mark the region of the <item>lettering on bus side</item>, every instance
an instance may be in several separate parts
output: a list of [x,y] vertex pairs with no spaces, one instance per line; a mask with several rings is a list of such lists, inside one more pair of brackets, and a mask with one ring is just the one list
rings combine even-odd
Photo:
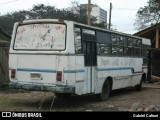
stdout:
[[119,59],[115,59],[112,64],[114,66],[118,66],[119,64]]
[[110,61],[108,60],[106,60],[102,58],[101,61],[101,65],[110,65]]
[[124,64],[126,67],[126,65],[130,65],[135,66],[136,64],[136,60],[134,59],[128,59],[130,60],[126,60]]

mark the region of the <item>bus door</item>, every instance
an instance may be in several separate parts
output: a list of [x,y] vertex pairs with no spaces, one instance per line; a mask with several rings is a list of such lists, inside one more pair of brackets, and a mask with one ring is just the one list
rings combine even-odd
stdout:
[[96,38],[95,34],[88,34],[84,33],[83,36],[83,43],[84,57],[85,75],[85,79],[87,86],[87,92],[90,93],[94,93],[95,90],[94,89],[96,77],[97,73],[96,74],[97,58],[97,51],[96,42]]

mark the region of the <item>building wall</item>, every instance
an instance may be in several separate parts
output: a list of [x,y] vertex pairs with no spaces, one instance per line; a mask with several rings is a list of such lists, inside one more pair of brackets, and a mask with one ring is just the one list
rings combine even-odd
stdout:
[[151,51],[150,54],[151,52],[150,59],[151,59],[148,67],[150,67],[151,71],[150,69],[151,73],[150,74],[154,76],[156,76],[160,77],[160,23],[158,23],[156,24],[151,26],[145,29],[134,34],[135,35],[141,37],[147,38],[151,40],[151,46],[153,48],[149,51]]
[[97,17],[97,23],[103,22],[107,22],[107,11],[106,11],[103,9],[97,6],[92,6],[92,10],[91,15],[95,17]]
[[152,49],[151,52],[151,61],[152,71],[152,75],[160,77],[160,49]]
[[[97,21],[95,22],[99,23],[102,22],[106,22],[107,24],[107,11],[106,11],[98,6],[94,5],[92,5],[92,9],[91,14],[92,16],[97,17]],[[77,8],[73,7],[70,7],[66,9],[69,9],[67,10],[74,12],[72,13],[76,13],[76,10],[80,9],[76,7]],[[81,7],[83,7],[87,8],[89,6],[86,4],[81,4]]]

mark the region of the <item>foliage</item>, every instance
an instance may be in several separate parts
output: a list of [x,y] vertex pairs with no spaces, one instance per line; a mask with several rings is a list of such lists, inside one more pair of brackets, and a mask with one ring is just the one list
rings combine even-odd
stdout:
[[[82,23],[87,24],[87,7],[81,7],[78,2],[74,2],[71,4],[73,4],[72,8],[75,8],[74,12],[69,10],[63,9],[59,9],[54,7],[56,6],[50,6],[48,5],[46,6],[43,4],[34,5],[32,9],[28,10],[23,10],[10,13],[6,14],[7,15],[0,16],[0,29],[1,29],[7,33],[11,35],[12,33],[13,26],[15,22],[20,21],[31,19],[48,19],[46,18],[55,19],[63,19],[70,20]],[[96,23],[97,18],[92,16],[91,19],[91,23],[94,27],[95,26],[106,28],[106,23]],[[78,8],[80,9],[77,9]]]
[[160,22],[160,1],[158,0],[149,0],[148,3],[148,5],[140,8],[137,13],[135,24],[136,28],[139,30],[141,30],[149,26]]

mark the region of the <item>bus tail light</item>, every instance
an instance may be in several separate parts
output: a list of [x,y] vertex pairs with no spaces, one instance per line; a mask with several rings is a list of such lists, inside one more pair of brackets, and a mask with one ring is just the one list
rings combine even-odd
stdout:
[[11,69],[11,78],[15,78],[16,74],[16,69]]
[[56,80],[58,81],[62,81],[62,71],[57,71]]

